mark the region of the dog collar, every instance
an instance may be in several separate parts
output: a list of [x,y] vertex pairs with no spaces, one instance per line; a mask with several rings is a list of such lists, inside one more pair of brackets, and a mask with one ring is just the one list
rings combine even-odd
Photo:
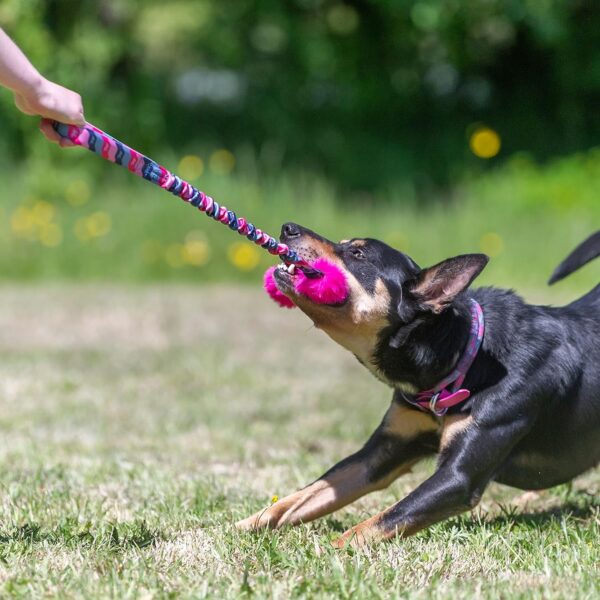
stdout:
[[467,400],[471,394],[470,390],[461,387],[469,369],[476,357],[483,339],[485,326],[482,308],[476,300],[470,298],[471,325],[468,342],[464,351],[455,369],[431,389],[417,393],[414,399],[406,399],[412,404],[424,411],[429,411],[438,416],[443,416],[449,408],[459,404]]

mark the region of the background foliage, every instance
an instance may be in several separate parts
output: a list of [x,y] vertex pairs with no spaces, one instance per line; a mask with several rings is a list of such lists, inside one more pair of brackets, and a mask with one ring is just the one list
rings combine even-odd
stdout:
[[[368,196],[340,194],[331,182],[302,172],[264,178],[250,171],[233,176],[215,156],[209,157],[200,177],[198,157],[169,158],[167,162],[195,182],[275,236],[284,221],[295,220],[335,240],[356,236],[377,237],[410,254],[423,266],[453,255],[471,251],[485,251],[493,260],[478,280],[532,292],[542,288],[555,265],[600,224],[600,150],[593,150],[539,165],[518,154],[492,171],[462,180],[451,203],[430,203],[425,211],[420,203],[410,202],[399,193],[379,193]],[[81,150],[62,151],[72,159],[58,170],[35,161],[5,182],[3,200],[0,206],[0,276],[13,280],[64,279],[128,281],[244,281],[258,283],[264,270],[275,258],[167,193]],[[600,265],[598,261],[560,284],[575,291],[588,290],[599,281]],[[89,169],[92,165],[106,169],[103,181],[95,181]]]
[[[89,120],[153,153],[168,147],[179,150],[222,147],[254,153],[261,169],[276,172],[284,165],[307,166],[350,188],[372,189],[400,181],[425,191],[452,183],[460,174],[483,165],[470,151],[466,140],[478,123],[486,123],[502,136],[501,157],[523,150],[540,159],[569,153],[597,143],[600,130],[600,13],[594,0],[313,0],[143,0],[4,0],[0,5],[0,21],[44,74],[82,92]],[[32,152],[31,120],[16,116],[10,95],[0,94],[1,155],[21,158]]]
[[[509,286],[540,287],[555,265],[600,223],[600,155],[594,147],[600,133],[600,15],[592,0],[347,0],[177,0],[169,2],[125,0],[4,0],[0,5],[0,21],[46,76],[82,92],[88,119],[162,163],[275,236],[282,222],[297,220],[334,239],[362,236],[380,237],[426,265],[452,254],[482,250],[494,259],[481,280]],[[36,121],[15,111],[10,94],[0,90],[0,169],[4,182],[0,207],[0,277],[11,279],[256,281],[272,257],[151,186],[81,150],[60,151],[35,131]],[[562,285],[587,289],[598,280],[596,264]]]

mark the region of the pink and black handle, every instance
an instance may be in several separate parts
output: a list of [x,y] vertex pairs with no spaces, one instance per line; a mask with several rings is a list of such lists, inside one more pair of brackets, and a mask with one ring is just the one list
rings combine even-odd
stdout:
[[212,198],[177,176],[156,162],[133,149],[89,123],[81,127],[54,122],[53,128],[59,135],[75,144],[86,148],[112,163],[122,166],[142,178],[172,193],[215,220],[227,226],[263,248],[273,255],[278,255],[286,264],[294,264],[301,269],[308,278],[322,277],[320,272],[312,267],[295,252],[242,217],[238,217],[235,212],[218,203]]

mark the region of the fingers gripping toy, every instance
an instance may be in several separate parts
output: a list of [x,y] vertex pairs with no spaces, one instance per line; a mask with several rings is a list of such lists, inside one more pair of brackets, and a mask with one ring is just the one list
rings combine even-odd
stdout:
[[[215,220],[224,224],[274,255],[278,255],[286,265],[294,265],[297,269],[294,279],[296,293],[304,295],[316,303],[338,304],[344,301],[348,294],[346,279],[340,269],[325,259],[319,259],[311,264],[303,259],[291,249],[224,206],[220,205],[212,198],[172,173],[154,161],[124,144],[91,124],[87,124],[81,127],[54,122],[53,127],[61,137],[69,139],[72,143],[86,148],[107,160],[123,167],[140,177],[174,194]],[[264,287],[271,297],[282,306],[293,307],[294,303],[278,289],[273,278],[274,266],[265,272]]]

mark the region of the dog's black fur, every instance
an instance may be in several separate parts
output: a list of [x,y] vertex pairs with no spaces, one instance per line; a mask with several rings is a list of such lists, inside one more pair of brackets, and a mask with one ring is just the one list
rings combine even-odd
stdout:
[[[245,527],[277,526],[307,521],[332,511],[371,490],[383,487],[421,458],[437,452],[438,464],[436,472],[402,501],[345,533],[340,542],[413,533],[436,521],[475,506],[490,480],[525,489],[540,489],[566,482],[600,461],[600,285],[573,303],[559,308],[529,305],[513,292],[492,288],[469,289],[470,284],[488,262],[483,254],[459,256],[422,270],[411,258],[374,239],[359,239],[334,243],[291,222],[282,228],[281,240],[308,259],[323,255],[343,269],[350,283],[350,296],[343,305],[323,307],[295,294],[290,273],[276,272],[277,286],[334,339],[356,354],[365,366],[394,389],[392,404],[382,423],[361,451],[338,464],[314,484],[240,523]],[[462,386],[472,391],[471,397],[441,418],[426,415],[406,401],[410,394],[431,388],[453,369],[468,340],[470,322],[469,298],[477,300],[485,315],[485,335],[479,352]],[[600,254],[600,231],[580,245],[553,274],[556,281]]]

